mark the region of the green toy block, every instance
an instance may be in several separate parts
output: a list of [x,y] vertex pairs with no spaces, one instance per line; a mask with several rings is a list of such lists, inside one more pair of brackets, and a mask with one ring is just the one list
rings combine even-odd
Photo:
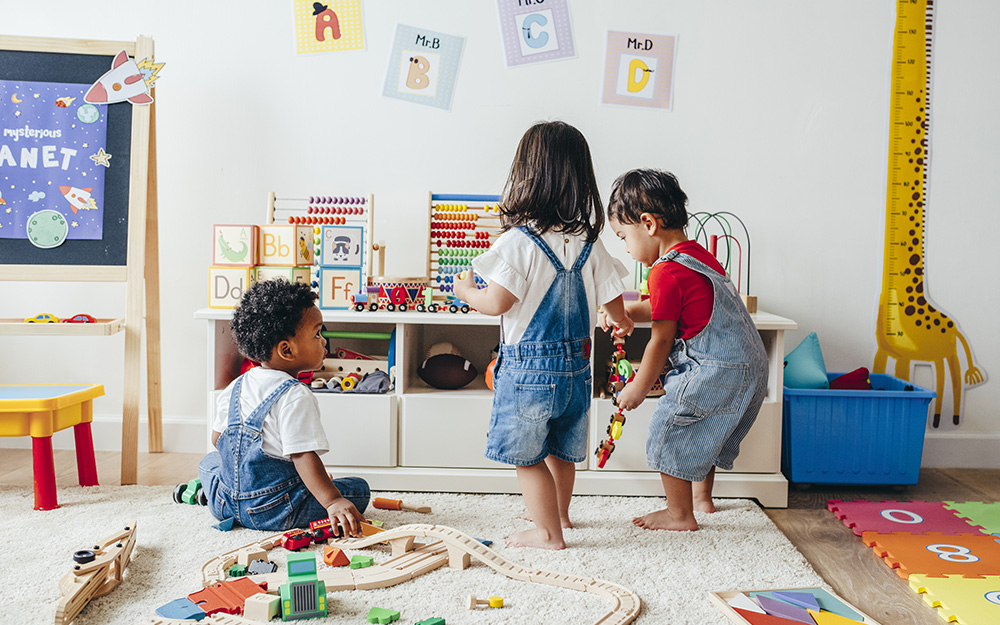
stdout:
[[445,619],[440,617],[431,617],[431,618],[420,621],[414,625],[446,625]]
[[230,577],[242,577],[246,575],[248,567],[247,565],[239,564],[235,564],[230,567],[226,574]]
[[369,612],[367,618],[367,622],[370,623],[387,624],[399,620],[400,616],[400,612],[392,610],[376,607],[372,607]]
[[371,567],[374,563],[374,558],[371,556],[359,555],[355,555],[351,557],[350,566],[351,569],[357,569]]

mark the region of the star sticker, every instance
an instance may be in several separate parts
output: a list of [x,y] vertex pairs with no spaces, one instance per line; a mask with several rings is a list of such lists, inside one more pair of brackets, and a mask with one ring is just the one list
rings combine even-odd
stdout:
[[89,143],[86,142],[82,144],[82,147],[87,148],[89,147]]
[[78,227],[78,222],[74,221],[72,223],[71,221],[71,226],[75,228]]
[[91,155],[89,158],[97,164],[102,165],[106,167],[110,167],[110,163],[109,161],[112,155],[106,153],[102,146],[97,154]]

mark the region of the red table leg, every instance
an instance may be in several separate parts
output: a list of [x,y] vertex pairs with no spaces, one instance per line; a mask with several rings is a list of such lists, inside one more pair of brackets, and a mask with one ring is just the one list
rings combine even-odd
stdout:
[[82,486],[99,486],[96,466],[96,462],[90,422],[83,422],[74,426],[75,443],[79,483]]
[[35,498],[34,510],[51,510],[59,507],[57,502],[53,455],[51,436],[47,437],[32,437],[33,469],[33,474]]

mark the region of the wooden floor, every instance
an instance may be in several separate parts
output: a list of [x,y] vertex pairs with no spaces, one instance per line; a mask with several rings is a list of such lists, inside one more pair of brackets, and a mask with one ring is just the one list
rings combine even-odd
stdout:
[[[852,487],[833,488],[815,487],[807,491],[790,490],[788,509],[765,509],[766,513],[836,592],[884,625],[940,625],[941,619],[909,587],[826,508],[827,499],[855,500],[1000,501],[1000,470],[942,469],[921,470],[919,484],[900,492],[888,489]],[[174,485],[196,477],[201,454],[162,453],[157,454],[139,453],[139,483],[145,485]],[[0,449],[0,485],[23,485],[27,490],[32,483],[30,450]],[[55,458],[58,488],[71,487],[77,484],[74,451],[57,449]],[[113,452],[97,452],[98,473],[103,485],[119,485],[120,456]]]

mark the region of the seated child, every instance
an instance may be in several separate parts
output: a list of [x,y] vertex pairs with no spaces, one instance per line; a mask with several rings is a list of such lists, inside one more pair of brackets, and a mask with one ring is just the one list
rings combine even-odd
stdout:
[[249,359],[262,363],[235,379],[218,397],[212,440],[218,450],[205,455],[198,468],[212,514],[220,520],[234,516],[235,522],[251,529],[277,531],[306,527],[310,522],[329,517],[334,528],[341,527],[349,536],[361,536],[362,511],[367,507],[371,493],[365,479],[354,477],[331,479],[319,457],[328,451],[329,445],[320,420],[319,405],[311,390],[296,379],[298,372],[319,369],[326,353],[325,340],[321,335],[322,315],[314,303],[317,297],[307,284],[292,284],[284,280],[268,280],[251,285],[233,313],[232,334],[240,352]]
[[[711,496],[716,467],[730,470],[739,452],[739,445],[754,422],[765,395],[768,375],[766,351],[753,321],[720,263],[700,245],[685,236],[687,197],[671,173],[654,170],[632,170],[615,180],[608,206],[609,226],[626,244],[627,252],[650,269],[648,280],[650,299],[628,305],[628,315],[636,322],[651,321],[651,336],[634,379],[623,388],[617,399],[619,407],[628,411],[640,406],[669,359],[671,368],[662,381],[665,394],[659,399],[649,425],[646,447],[647,466],[660,472],[668,507],[632,520],[637,526],[647,529],[694,530],[698,527],[693,511],[715,512]],[[601,327],[608,328],[607,318],[601,317]]]

